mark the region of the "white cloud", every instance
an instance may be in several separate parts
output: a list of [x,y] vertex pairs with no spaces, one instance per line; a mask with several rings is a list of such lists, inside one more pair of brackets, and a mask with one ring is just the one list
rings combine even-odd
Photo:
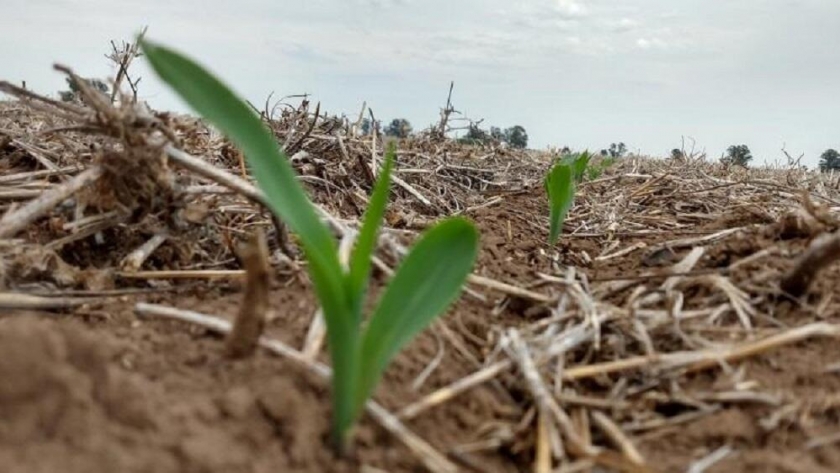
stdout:
[[576,0],[557,0],[557,4],[556,7],[559,12],[567,16],[572,17],[578,17],[586,15],[588,12],[586,8],[583,4]]
[[667,42],[658,37],[643,37],[636,40],[636,47],[643,49],[666,49],[670,46]]
[[616,20],[608,20],[606,23],[608,28],[616,32],[624,32],[634,30],[640,27],[640,22],[632,18],[624,17]]

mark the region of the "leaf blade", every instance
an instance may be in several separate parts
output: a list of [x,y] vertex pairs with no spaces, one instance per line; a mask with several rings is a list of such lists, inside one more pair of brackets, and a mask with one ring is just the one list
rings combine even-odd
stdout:
[[309,271],[328,326],[327,334],[333,365],[333,396],[336,433],[340,440],[344,439],[354,419],[352,394],[355,390],[357,357],[350,355],[357,353],[358,329],[351,324],[355,316],[351,313],[344,280],[344,275],[338,260],[335,242],[329,230],[321,221],[297,179],[294,170],[275,140],[252,109],[230,89],[196,62],[168,48],[143,39],[139,41],[145,55],[157,74],[195,110],[224,133],[243,151],[257,181],[266,196],[272,211],[291,227],[300,237],[309,263]]
[[579,155],[575,161],[575,178],[578,182],[582,181],[590,161],[590,155],[587,150]]
[[400,266],[381,298],[368,326],[362,336],[360,362],[361,373],[356,395],[356,405],[359,410],[365,399],[370,395],[387,365],[399,350],[457,298],[477,256],[479,235],[475,227],[463,218],[452,218],[438,224],[426,232],[416,244]]
[[[354,298],[353,305],[356,309],[356,314],[361,314],[362,306],[369,282],[370,271],[372,264],[371,258],[376,246],[378,230],[383,219],[388,200],[390,185],[390,178],[396,154],[396,145],[391,142],[385,157],[385,161],[371,195],[370,201],[364,215],[361,229],[351,255],[349,272],[348,276],[349,294]],[[360,320],[356,320],[357,326]]]
[[574,171],[572,166],[561,163],[554,166],[545,180],[545,187],[548,195],[550,208],[550,225],[549,244],[555,244],[562,230],[563,222],[567,214],[573,203],[575,190]]

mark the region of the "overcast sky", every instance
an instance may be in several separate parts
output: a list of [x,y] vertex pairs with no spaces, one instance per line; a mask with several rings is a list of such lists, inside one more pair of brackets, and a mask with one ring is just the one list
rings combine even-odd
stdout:
[[[783,143],[792,154],[806,153],[807,164],[814,165],[823,149],[840,147],[840,0],[537,0],[523,1],[481,0],[296,0],[165,0],[122,2],[98,0],[0,0],[0,77],[13,81],[26,80],[30,88],[49,93],[64,87],[63,78],[50,68],[55,60],[70,65],[83,75],[105,77],[112,72],[103,56],[111,39],[128,39],[144,25],[149,25],[149,37],[191,53],[254,103],[263,103],[267,95],[312,94],[328,112],[355,115],[365,100],[381,120],[405,116],[419,129],[436,120],[451,80],[455,80],[454,105],[468,115],[502,127],[519,124],[527,128],[532,148],[553,145],[600,149],[617,140],[646,154],[664,155],[690,135],[715,158],[730,144],[747,144],[759,160],[780,160]],[[156,108],[185,109],[140,63],[140,95]]]

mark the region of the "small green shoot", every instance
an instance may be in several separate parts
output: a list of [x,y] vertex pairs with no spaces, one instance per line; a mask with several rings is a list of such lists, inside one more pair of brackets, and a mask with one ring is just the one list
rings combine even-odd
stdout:
[[565,156],[560,160],[560,164],[568,165],[571,166],[574,172],[576,182],[581,182],[590,162],[591,156],[587,150],[582,153],[577,153]]
[[552,168],[545,180],[544,185],[548,195],[550,208],[550,227],[549,244],[554,245],[562,230],[563,224],[565,217],[573,203],[575,191],[575,178],[576,170],[573,165],[560,162]]
[[617,158],[609,157],[603,157],[597,161],[593,164],[588,167],[587,172],[587,180],[593,181],[601,177],[605,170],[615,164]]
[[424,233],[398,268],[365,327],[362,312],[368,289],[371,270],[371,261],[388,198],[391,171],[396,153],[394,145],[389,147],[381,173],[376,183],[346,270],[340,265],[336,243],[329,229],[323,224],[296,177],[295,171],[271,134],[254,111],[219,80],[192,60],[164,46],[142,39],[141,46],[154,71],[195,110],[224,133],[244,153],[258,184],[265,194],[273,212],[298,234],[308,262],[309,272],[326,321],[328,344],[333,366],[333,394],[334,437],[341,452],[348,448],[352,427],[387,366],[400,349],[427,326],[457,298],[476,258],[479,235],[474,226],[465,219],[456,218],[445,220]]

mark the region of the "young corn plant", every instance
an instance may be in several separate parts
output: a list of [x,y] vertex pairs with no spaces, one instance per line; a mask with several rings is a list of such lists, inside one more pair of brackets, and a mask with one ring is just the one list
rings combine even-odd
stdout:
[[390,179],[396,152],[393,146],[389,148],[378,180],[375,185],[346,269],[340,264],[336,242],[329,229],[322,222],[297,179],[293,168],[273,137],[253,110],[218,79],[194,61],[169,48],[143,39],[142,48],[154,71],[196,111],[220,130],[243,151],[258,184],[266,196],[272,211],[298,235],[308,263],[308,269],[326,321],[328,346],[332,362],[333,433],[340,451],[345,451],[349,445],[353,425],[389,363],[399,351],[457,298],[476,258],[479,235],[474,226],[464,219],[454,218],[443,221],[423,234],[399,266],[366,323],[362,313],[368,290],[372,258],[388,198]]
[[562,230],[564,220],[573,203],[576,184],[576,169],[574,163],[567,163],[559,162],[552,167],[544,182],[544,186],[548,195],[550,215],[550,224],[549,243],[554,246]]
[[560,160],[560,164],[570,165],[574,172],[575,181],[578,182],[582,181],[590,162],[591,156],[587,150],[582,153],[576,153],[564,157]]
[[592,181],[597,179],[610,167],[615,164],[617,158],[609,157],[603,157],[593,164],[589,165],[586,172],[588,180]]

